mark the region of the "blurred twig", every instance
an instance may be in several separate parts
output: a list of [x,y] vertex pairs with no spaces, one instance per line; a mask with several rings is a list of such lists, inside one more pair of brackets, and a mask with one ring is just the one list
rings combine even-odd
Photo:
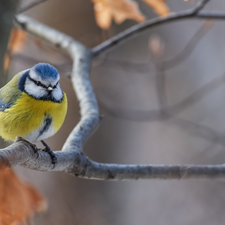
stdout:
[[[225,74],[215,78],[212,81],[201,87],[196,91],[184,99],[182,101],[171,106],[166,106],[164,102],[165,102],[165,87],[163,88],[165,80],[163,71],[176,65],[189,56],[192,51],[204,36],[211,27],[212,26],[208,26],[208,22],[205,22],[200,28],[191,39],[185,47],[185,48],[181,50],[178,54],[168,59],[164,60],[155,59],[151,62],[155,62],[155,69],[158,75],[156,77],[157,81],[158,93],[161,96],[159,101],[161,106],[163,105],[166,111],[171,113],[176,114],[180,112],[204,97],[220,85],[225,81]],[[168,118],[168,115],[163,116],[163,113],[158,110],[153,110],[147,111],[127,109],[122,109],[115,105],[111,107],[109,104],[106,104],[107,100],[99,96],[100,105],[112,116],[137,121],[158,120],[156,119]]]
[[[216,88],[220,85],[225,81],[225,74],[212,80],[212,81],[200,88],[182,101],[178,103],[171,106],[167,106],[167,102],[165,86],[164,61],[162,57],[163,57],[162,43],[159,37],[155,37],[150,40],[150,49],[153,55],[153,61],[155,65],[157,94],[158,95],[160,110],[142,111],[138,110],[138,111],[119,109],[114,106],[110,107],[105,104],[106,100],[103,104],[102,100],[99,101],[101,106],[108,112],[112,115],[118,117],[122,117],[128,119],[142,121],[169,119],[169,121],[190,131],[191,131],[197,135],[210,141],[214,141],[217,140],[220,144],[225,145],[224,139],[225,135],[221,134],[210,128],[202,125],[196,124],[192,122],[182,119],[175,115],[204,97],[210,92]],[[193,42],[197,43],[196,42],[198,38],[202,37],[201,33],[204,25],[197,31],[197,35],[194,36],[189,43],[181,52],[183,54],[177,54],[187,56],[186,51],[190,52],[187,46],[192,46]],[[174,62],[173,60],[170,62]],[[177,56],[173,57],[176,58]]]
[[[161,114],[162,115],[171,122],[188,130],[205,139],[212,142],[216,139],[220,144],[225,145],[225,134],[220,134],[212,129],[208,127],[197,124],[184,119],[182,119],[176,116],[175,111],[176,110],[178,111],[184,109],[184,107],[190,105],[194,102],[196,98],[192,96],[181,102],[182,104],[177,105],[177,107],[172,107],[168,108],[167,105],[166,86],[165,79],[166,79],[164,71],[164,65],[162,64],[163,60],[164,50],[163,52],[164,47],[162,42],[159,37],[155,37],[156,47],[150,45],[150,49],[154,57],[153,62],[155,63],[156,77],[156,88]],[[197,91],[197,96],[200,97],[205,95],[209,91],[212,86],[207,85],[200,91],[202,92]],[[186,55],[184,51],[182,51],[183,55]],[[188,51],[188,47],[184,49]],[[150,41],[151,43],[151,38]]]
[[207,33],[211,28],[214,23],[215,22],[210,20],[206,20],[203,24],[197,31],[194,35],[186,45],[180,52],[173,56],[167,59],[162,60],[161,63],[163,65],[164,69],[169,69],[178,65],[190,55],[194,49],[196,49],[197,44],[199,44],[202,39]]
[[215,140],[220,144],[223,146],[225,146],[225,134],[224,134],[213,129],[209,127],[199,124],[194,123],[190,121],[183,119],[180,118],[176,116],[169,118],[168,122],[172,124],[180,127],[188,131],[195,136],[195,135],[204,139],[210,142],[214,142]]
[[34,1],[33,1],[29,3],[23,7],[18,10],[18,14],[22,13],[34,7],[35,6],[36,6],[48,0],[36,0]]
[[204,8],[204,6],[211,0],[204,0],[200,1],[197,3],[195,8],[193,9],[192,13],[193,15],[197,13],[202,9]]
[[102,101],[98,99],[98,101],[100,105],[103,109],[105,111],[110,115],[117,118],[127,119],[132,121],[145,122],[156,121],[167,120],[170,124],[179,126],[197,136],[205,139],[209,141],[215,141],[215,140],[220,144],[224,146],[225,146],[225,134],[217,132],[217,131],[209,127],[191,122],[173,115],[161,110],[152,110],[147,113],[146,111],[130,110],[115,109],[112,105],[109,110],[109,108],[107,108],[107,104],[103,103],[102,102]]
[[192,9],[190,9],[175,13],[173,13],[166,17],[155,18],[148,20],[144,22],[131,27],[124,31],[116,35],[108,40],[93,48],[92,51],[94,55],[98,55],[103,52],[114,47],[123,41],[126,40],[134,35],[137,35],[138,33],[143,31],[151,27],[152,27],[165,23],[171,22],[176,20],[180,20],[189,18],[202,19],[225,19],[225,13],[215,12],[200,11],[200,9],[209,1],[207,0],[203,0]]
[[153,58],[152,61],[154,64],[155,69],[156,85],[156,90],[158,98],[158,101],[161,113],[160,114],[168,113],[166,111],[167,104],[166,87],[166,79],[164,71],[164,65],[161,63],[163,59],[164,53],[164,44],[160,38],[159,36],[151,36],[149,42],[149,48],[151,52],[152,58]]
[[[187,131],[189,131],[193,134],[206,140],[211,142],[210,148],[211,147],[218,143],[225,147],[225,134],[220,133],[208,127],[194,123],[190,121],[177,117],[174,112],[178,112],[191,105],[198,99],[205,96],[209,91],[221,84],[221,79],[214,79],[214,82],[211,83],[196,91],[195,95],[191,95],[181,102],[169,108],[167,106],[166,88],[165,81],[166,78],[164,73],[164,69],[170,67],[170,68],[175,66],[182,62],[185,58],[189,56],[189,55],[202,38],[212,26],[210,26],[214,24],[209,24],[207,20],[195,34],[181,52],[174,56],[166,60],[159,56],[155,62],[156,74],[157,92],[159,99],[159,103],[163,114],[168,118],[170,123],[171,122],[175,125],[181,127]],[[222,75],[222,79],[224,79],[225,75]],[[200,7],[202,6],[200,3]]]
[[[212,27],[214,23],[214,21],[210,20],[206,20],[193,36],[188,42],[182,50],[173,56],[169,58],[161,60],[161,64],[165,70],[172,68],[178,65],[186,59],[196,48],[202,39],[208,32]],[[141,63],[135,62],[131,62],[119,59],[108,58],[106,53],[105,56],[97,59],[93,64],[94,67],[102,66],[103,64],[108,67],[110,66],[114,69],[118,69],[126,71],[134,71],[138,72],[138,76],[140,75],[139,73],[146,73],[150,71],[153,71],[153,69],[150,65],[150,63],[149,59],[145,62]]]
[[133,62],[120,59],[117,59],[106,57],[103,58],[95,60],[92,66],[95,67],[104,66],[108,68],[110,67],[111,68],[126,71],[136,72],[136,73],[139,77],[140,73],[149,73],[149,71],[153,71],[153,69],[149,63],[149,61],[145,62]]
[[[134,121],[138,121],[142,122],[156,120],[168,119],[170,117],[167,115],[163,115],[160,110],[155,109],[151,110],[143,110],[125,109],[115,105],[111,105],[106,102],[110,102],[101,94],[98,95],[98,100],[101,107],[110,115],[114,117],[126,119]],[[193,93],[184,99],[180,102],[170,106],[167,106],[166,111],[171,113],[175,115],[181,112],[191,105],[194,104],[203,98],[216,89],[220,86],[224,84],[225,80],[225,74],[222,74],[222,75],[215,78],[211,81],[201,87]]]
[[[98,100],[100,104],[101,107],[108,113],[114,117],[115,117],[136,121],[146,121],[159,120],[168,118],[166,115],[165,117],[159,112],[161,111],[157,109],[149,110],[143,110],[125,109],[115,105],[111,105],[107,104],[108,100],[103,95],[99,94],[98,96]],[[225,74],[215,78],[211,81],[201,87],[196,91],[190,95],[180,102],[170,106],[167,106],[166,111],[174,114],[178,114],[179,113],[188,107],[192,104],[193,104],[205,97],[211,92],[220,86],[224,84],[225,80]]]
[[[201,27],[191,39],[182,51],[173,57],[168,60],[163,60],[164,50],[163,52],[164,47],[162,42],[159,37],[155,36],[151,37],[150,40],[149,46],[153,57],[152,61],[155,65],[156,79],[156,87],[160,109],[158,111],[152,110],[146,113],[149,120],[149,116],[153,119],[169,119],[169,121],[190,131],[198,136],[210,141],[214,142],[216,139],[221,145],[225,146],[224,138],[225,136],[208,127],[191,122],[180,118],[176,116],[176,114],[193,104],[198,100],[205,96],[209,92],[220,85],[225,78],[225,74],[202,87],[182,101],[172,106],[167,106],[166,87],[165,80],[166,78],[164,73],[165,65],[170,66],[174,66],[175,61],[180,59],[179,64],[183,59],[189,55],[201,38],[205,35],[208,30],[205,23]],[[109,112],[110,110],[111,115],[121,117],[121,110],[117,111],[117,115],[116,112],[115,107],[108,108],[104,105],[103,108]],[[135,116],[134,120],[141,117],[143,118],[144,112],[133,112],[134,117]],[[130,116],[132,111],[128,110],[123,116]],[[100,105],[102,106],[102,101],[100,101]],[[208,29],[212,26],[207,26]],[[113,108],[113,112],[111,109]]]

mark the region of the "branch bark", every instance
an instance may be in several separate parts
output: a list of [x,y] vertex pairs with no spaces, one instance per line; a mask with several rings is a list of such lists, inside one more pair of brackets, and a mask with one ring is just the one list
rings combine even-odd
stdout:
[[106,164],[95,162],[88,158],[83,151],[83,146],[90,136],[97,128],[99,124],[99,115],[97,102],[89,78],[89,72],[92,58],[112,47],[131,36],[150,27],[163,23],[172,21],[177,19],[192,18],[214,18],[225,19],[225,14],[216,14],[205,12],[198,12],[209,0],[203,0],[193,9],[174,14],[167,17],[150,20],[132,27],[91,50],[86,47],[69,36],[43,24],[23,15],[18,15],[16,18],[17,23],[21,28],[34,35],[50,43],[68,53],[73,60],[72,81],[76,94],[80,104],[81,119],[69,136],[60,152],[55,152],[58,160],[54,168],[52,167],[50,156],[45,152],[40,151],[36,154],[33,149],[29,144],[19,140],[6,148],[0,150],[0,165],[6,163],[11,166],[20,165],[31,169],[45,171],[64,171],[79,177],[91,179],[111,180],[132,179],[175,179],[198,178],[218,178],[225,177],[225,165],[207,165],[203,166],[195,165],[176,165],[172,166],[160,165],[128,165]]

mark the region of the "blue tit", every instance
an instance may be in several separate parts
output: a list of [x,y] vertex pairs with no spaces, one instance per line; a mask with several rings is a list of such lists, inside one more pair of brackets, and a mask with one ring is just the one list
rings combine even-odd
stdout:
[[41,141],[45,147],[45,149],[50,155],[52,159],[52,163],[56,164],[56,158],[54,154],[43,140],[48,138],[55,134],[59,130],[63,123],[67,112],[67,99],[66,95],[62,90],[59,83],[60,76],[57,70],[52,66],[46,63],[39,63],[31,68],[21,72],[14,76],[12,80],[8,82],[5,86],[0,89],[0,136],[6,140],[15,140],[16,137],[21,137],[30,142]]

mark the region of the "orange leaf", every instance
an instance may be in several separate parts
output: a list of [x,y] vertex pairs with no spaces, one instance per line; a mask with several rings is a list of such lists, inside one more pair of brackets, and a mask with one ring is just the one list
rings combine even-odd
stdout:
[[94,6],[94,9],[96,22],[99,27],[103,29],[108,29],[111,25],[112,14],[110,8],[106,5],[108,4],[103,4],[103,3],[99,1],[98,3],[97,0]]
[[10,40],[9,41],[8,45],[8,49],[6,53],[5,52],[4,63],[4,70],[6,71],[10,70],[9,69],[11,58],[11,54],[17,52],[21,51],[23,49],[24,45],[25,42],[27,37],[27,33],[24,31],[19,29],[13,28],[11,32]]
[[165,3],[163,2],[166,0],[142,0],[147,4],[159,15],[163,17],[167,16],[169,13],[169,9]]
[[23,30],[14,28],[15,29],[12,29],[10,40],[8,48],[11,53],[18,52],[22,50],[27,37],[27,33],[24,31]]
[[6,52],[4,56],[4,71],[8,71],[10,66],[11,56],[9,53],[10,52]]
[[13,171],[5,166],[0,167],[0,225],[15,225],[24,222],[29,218],[34,215],[35,212],[39,212],[45,210],[47,205],[45,201],[37,191],[32,187],[30,185],[20,181]]
[[128,19],[132,19],[138,21],[136,22],[141,22],[145,20],[144,16],[140,11],[137,3],[131,0],[91,0],[94,4],[95,20],[96,18],[97,25],[103,29],[107,29],[109,28],[111,24],[111,20],[114,19],[114,20],[117,24],[121,24],[124,20]]

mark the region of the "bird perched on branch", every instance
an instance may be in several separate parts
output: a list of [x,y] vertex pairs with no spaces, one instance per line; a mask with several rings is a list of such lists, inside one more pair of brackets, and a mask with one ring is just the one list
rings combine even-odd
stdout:
[[[43,140],[55,134],[63,124],[67,110],[67,100],[66,95],[62,90],[59,83],[60,76],[57,70],[52,66],[46,63],[39,63],[31,68],[21,72],[14,76],[12,80],[8,82],[5,86],[0,89],[0,135],[6,140],[15,140],[16,137],[20,137],[29,142],[33,143],[40,140],[45,147],[43,150],[50,154],[54,166],[57,160],[55,155],[49,147]],[[36,145],[31,144],[35,149],[37,152]]]

